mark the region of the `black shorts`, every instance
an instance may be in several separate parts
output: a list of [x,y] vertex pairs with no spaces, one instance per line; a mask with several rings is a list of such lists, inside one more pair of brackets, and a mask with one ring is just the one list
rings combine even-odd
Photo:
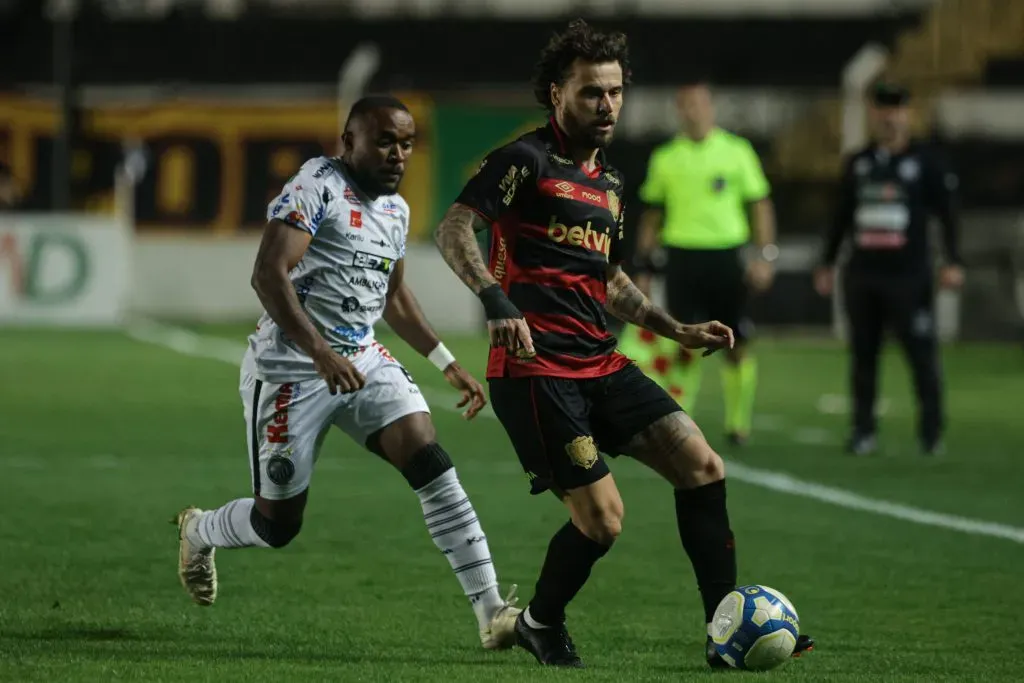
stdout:
[[668,312],[679,321],[688,324],[717,320],[733,329],[737,341],[746,341],[752,336],[753,326],[747,314],[748,289],[744,265],[738,248],[707,250],[668,248],[665,275],[666,296]]
[[591,484],[610,472],[600,453],[616,457],[632,438],[662,417],[680,411],[678,403],[632,363],[607,376],[588,379],[572,379],[553,377],[494,378],[489,381],[492,406],[508,435],[523,467],[531,481],[531,493],[538,494],[554,485],[565,491]]

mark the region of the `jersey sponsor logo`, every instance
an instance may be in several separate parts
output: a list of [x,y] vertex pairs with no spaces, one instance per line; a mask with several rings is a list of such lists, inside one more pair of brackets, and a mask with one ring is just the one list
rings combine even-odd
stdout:
[[284,193],[279,200],[274,206],[271,211],[272,217],[278,217],[280,213],[284,210],[284,206],[290,203],[290,193]]
[[511,164],[504,177],[499,182],[499,191],[503,193],[502,203],[506,206],[511,206],[517,191],[523,180],[529,176],[529,169],[525,168],[520,168]]
[[350,215],[349,226],[353,228],[362,228],[362,216],[361,211],[351,210]]
[[348,281],[350,285],[356,286],[371,290],[379,293],[387,288],[387,281],[377,280],[371,279],[364,276],[351,276]]
[[397,213],[399,208],[397,204],[390,200],[383,203],[382,208],[383,212],[389,215],[393,215]]
[[312,173],[313,177],[318,179],[328,177],[336,171],[332,163],[327,162],[318,167],[317,170]]
[[579,436],[565,446],[565,451],[574,465],[589,470],[595,465],[598,459],[598,453],[596,445],[592,436]]
[[394,259],[362,251],[356,251],[353,256],[353,266],[376,270],[383,273],[390,274],[394,264]]
[[288,431],[289,421],[289,407],[293,394],[293,384],[287,383],[280,386],[274,402],[274,412],[267,428],[267,442],[272,443],[288,443],[289,435]]
[[341,325],[332,328],[332,332],[345,341],[352,344],[357,344],[363,340],[370,332],[370,326],[365,326],[357,328]]
[[355,232],[344,232],[344,238],[351,241],[356,241],[363,242],[366,238],[362,234]]
[[388,246],[388,244],[382,237],[381,239],[375,240],[370,240],[370,243],[379,246],[383,248]]
[[314,231],[318,229],[321,222],[325,214],[326,204],[321,204],[317,209],[316,213],[313,216],[311,223],[311,225]]
[[543,195],[560,199],[566,199],[585,203],[610,210],[609,204],[608,193],[600,190],[574,184],[568,181],[551,178],[543,178],[538,183],[539,191]]
[[556,216],[551,216],[547,232],[549,239],[556,243],[566,243],[573,246],[577,246],[602,253],[607,257],[610,255],[611,242],[610,229],[606,228],[604,232],[592,229],[590,220],[585,227],[581,226],[569,226],[556,222]]
[[507,271],[507,263],[508,255],[506,242],[503,237],[499,236],[498,238],[495,261],[493,269],[493,275],[498,281],[502,281]]
[[549,153],[549,158],[556,163],[562,165],[569,166],[573,166],[575,165],[573,161],[567,158],[554,153]]
[[343,312],[348,313],[362,312],[363,313],[372,313],[382,310],[383,306],[379,303],[370,305],[362,305],[356,297],[345,297],[342,301],[341,307]]

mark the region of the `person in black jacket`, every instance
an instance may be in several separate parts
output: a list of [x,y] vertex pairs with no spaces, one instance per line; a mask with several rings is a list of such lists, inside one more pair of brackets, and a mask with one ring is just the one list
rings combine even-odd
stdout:
[[965,276],[958,249],[957,176],[933,149],[910,138],[910,94],[903,86],[881,83],[873,90],[870,114],[874,139],[867,147],[850,155],[845,162],[837,211],[826,240],[823,263],[815,272],[815,287],[823,297],[832,294],[837,256],[843,241],[849,237],[853,251],[844,268],[845,303],[851,328],[853,416],[853,431],[847,449],[856,456],[871,453],[876,447],[876,419],[874,410],[877,387],[877,367],[883,332],[887,327],[897,336],[909,359],[919,405],[919,436],[926,455],[940,451],[944,422],[941,375],[934,309],[935,277],[928,234],[929,220],[935,216],[941,224],[946,260],[937,273],[940,287],[959,288]]

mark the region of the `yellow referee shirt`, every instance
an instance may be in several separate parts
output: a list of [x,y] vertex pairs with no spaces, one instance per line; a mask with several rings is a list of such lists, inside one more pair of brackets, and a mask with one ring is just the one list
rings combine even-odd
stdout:
[[715,127],[702,141],[696,141],[686,137],[678,137],[656,149],[650,158],[646,180],[639,190],[639,198],[645,203],[663,208],[665,217],[660,240],[664,246],[688,249],[727,249],[744,245],[751,238],[746,204],[769,197],[770,188],[756,153],[748,140]]

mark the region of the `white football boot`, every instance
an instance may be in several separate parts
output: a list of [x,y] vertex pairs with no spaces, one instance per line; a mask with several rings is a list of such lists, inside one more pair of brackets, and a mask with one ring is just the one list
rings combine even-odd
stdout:
[[518,600],[516,596],[517,585],[513,584],[505,600],[504,604],[494,615],[486,628],[480,631],[480,637],[483,648],[492,650],[513,648],[516,642],[515,627],[516,619],[522,610],[514,606]]
[[217,576],[214,557],[215,548],[196,548],[189,540],[185,529],[194,522],[203,511],[191,506],[179,512],[175,520],[178,526],[179,540],[179,550],[178,573],[181,583],[194,602],[202,606],[211,606],[215,600],[217,593]]

